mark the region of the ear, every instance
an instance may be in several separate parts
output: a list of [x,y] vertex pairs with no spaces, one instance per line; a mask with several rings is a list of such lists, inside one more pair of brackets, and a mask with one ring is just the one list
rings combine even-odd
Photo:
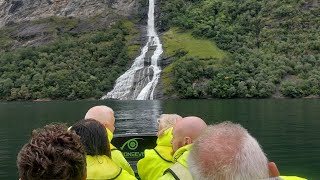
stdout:
[[185,140],[184,145],[192,144],[192,142],[193,142],[191,137],[185,137]]
[[280,176],[279,170],[278,169],[275,163],[274,162],[270,162],[268,163],[269,173],[270,177],[276,177]]
[[109,129],[110,130],[108,127],[109,127],[109,125],[106,121],[103,123],[101,123],[104,127]]

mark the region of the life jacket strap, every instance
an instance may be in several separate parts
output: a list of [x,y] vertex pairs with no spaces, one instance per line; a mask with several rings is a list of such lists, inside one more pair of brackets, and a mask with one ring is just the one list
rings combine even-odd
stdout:
[[120,172],[114,177],[109,180],[114,180],[119,177],[122,172],[122,168],[120,168]]
[[178,162],[174,164],[164,172],[164,174],[167,173],[173,174],[171,175],[177,180],[193,180],[192,176],[188,169],[179,163]]
[[160,158],[167,162],[172,163],[172,161],[168,160],[161,156],[161,154],[155,149],[153,149]]

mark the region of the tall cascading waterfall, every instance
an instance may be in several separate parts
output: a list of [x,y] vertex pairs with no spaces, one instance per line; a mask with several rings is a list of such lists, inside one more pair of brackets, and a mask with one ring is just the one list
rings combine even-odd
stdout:
[[154,20],[154,6],[155,8],[154,0],[149,0],[148,20],[147,29],[147,36],[148,40],[145,46],[142,48],[141,53],[134,61],[134,62],[130,69],[128,70],[116,80],[116,83],[112,91],[109,92],[104,96],[100,99],[106,99],[108,98],[124,100],[134,100],[132,99],[141,100],[154,99],[154,91],[159,79],[161,70],[158,65],[158,61],[163,51],[162,45],[158,36],[155,29]]

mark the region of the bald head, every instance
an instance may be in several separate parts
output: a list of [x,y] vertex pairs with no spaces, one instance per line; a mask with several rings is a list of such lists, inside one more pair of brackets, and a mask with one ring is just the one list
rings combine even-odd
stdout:
[[216,125],[210,126],[207,129],[197,140],[194,144],[190,154],[188,163],[193,176],[198,177],[203,180],[208,179],[216,179],[223,180],[236,179],[241,180],[269,178],[268,161],[259,144],[241,125],[229,122],[225,122]]
[[194,140],[207,128],[207,126],[206,124],[201,118],[193,116],[183,118],[180,122],[179,120],[174,127],[174,131],[177,133],[181,135],[191,137],[193,141]]
[[174,152],[181,147],[190,144],[194,142],[207,127],[206,123],[200,118],[198,117],[193,116],[189,116],[177,121],[173,128],[173,137],[172,141],[173,151]]
[[94,119],[98,121],[102,124],[112,132],[114,132],[115,129],[114,124],[115,124],[114,111],[110,108],[107,106],[102,105],[100,106],[95,106],[89,109],[85,116],[85,119]]

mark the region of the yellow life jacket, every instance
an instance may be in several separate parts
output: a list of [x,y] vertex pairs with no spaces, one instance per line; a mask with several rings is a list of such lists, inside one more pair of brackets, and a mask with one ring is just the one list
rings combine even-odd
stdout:
[[124,170],[114,163],[109,157],[104,155],[94,156],[87,155],[86,157],[87,163],[87,180],[102,180],[100,179],[107,180],[136,180],[136,178],[128,173],[128,172]]
[[[171,167],[166,170],[167,174],[171,174],[174,178],[176,180],[193,180],[192,176],[188,169],[186,167],[179,163],[176,163],[171,166]],[[166,177],[165,179],[167,179]]]
[[140,159],[137,164],[138,173],[141,180],[156,180],[163,175],[164,171],[169,168],[173,164],[172,159],[172,146],[170,142],[172,138],[172,128],[168,128],[170,129],[165,130],[161,136],[157,138],[157,146],[153,149],[146,149],[144,152],[144,158]]
[[282,178],[284,180],[307,180],[307,179],[296,176],[280,176],[280,178]]
[[173,158],[173,162],[178,162],[184,166],[184,167],[188,168],[187,159],[188,155],[189,157],[190,150],[192,146],[192,144],[191,144],[184,146],[180,148],[174,153]]
[[174,153],[173,158],[174,165],[167,169],[162,177],[159,178],[159,180],[193,180],[191,173],[190,173],[188,168],[187,159],[189,155],[192,144],[190,144],[180,148]]
[[113,161],[124,170],[126,171],[133,176],[135,176],[135,174],[133,170],[130,165],[124,157],[122,153],[116,147],[111,144],[111,140],[113,139],[113,134],[110,130],[106,128],[107,134],[108,134],[108,138],[110,143],[111,155]]

